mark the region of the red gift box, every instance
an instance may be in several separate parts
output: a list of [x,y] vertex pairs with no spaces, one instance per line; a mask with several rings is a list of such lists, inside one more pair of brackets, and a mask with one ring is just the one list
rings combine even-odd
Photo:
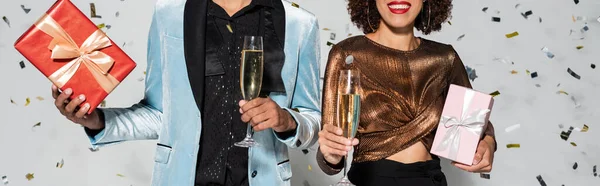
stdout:
[[136,66],[135,62],[111,40],[69,0],[58,0],[37,22],[16,41],[15,48],[58,87],[63,91],[69,88],[73,89],[72,100],[83,93],[87,99],[81,104],[90,103],[89,115],[108,95]]

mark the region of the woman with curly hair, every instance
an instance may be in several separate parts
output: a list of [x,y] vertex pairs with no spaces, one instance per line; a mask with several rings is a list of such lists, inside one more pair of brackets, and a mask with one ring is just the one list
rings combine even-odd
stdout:
[[[347,176],[351,182],[357,185],[427,185],[443,186],[447,185],[445,177],[441,170],[439,158],[429,153],[450,84],[454,84],[471,88],[463,63],[452,46],[414,36],[414,28],[425,34],[441,30],[443,24],[450,16],[452,5],[450,0],[348,0],[348,8],[352,21],[367,35],[351,37],[335,45],[330,52],[325,76],[323,106],[323,129],[319,134],[320,147],[317,156],[317,160],[321,169],[329,175],[338,174],[345,165],[344,156],[356,145],[352,165]],[[338,76],[345,65],[345,59],[349,56],[354,56],[354,62],[349,66],[361,71],[361,112],[358,130],[355,140],[342,137],[342,130],[336,126]],[[455,166],[470,172],[491,172],[496,143],[493,126],[489,123],[479,143],[473,165],[465,165],[453,162]]]

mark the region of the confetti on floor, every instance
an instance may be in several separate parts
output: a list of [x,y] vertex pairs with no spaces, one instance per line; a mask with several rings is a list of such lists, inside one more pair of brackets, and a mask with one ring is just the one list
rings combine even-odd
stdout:
[[330,31],[330,29],[328,28],[324,28],[321,30],[326,31]]
[[335,45],[335,44],[329,41],[327,41],[327,46],[331,46]]
[[32,129],[37,127],[41,127],[41,122],[39,122],[35,124],[32,126]]
[[520,148],[520,144],[507,144],[506,147],[509,148]]
[[335,40],[336,38],[336,34],[334,33],[330,33],[330,40]]
[[508,38],[512,38],[519,35],[520,34],[516,31],[505,35],[507,39]]
[[499,91],[495,91],[489,94],[490,95],[493,97],[495,97],[501,94],[500,93]]
[[518,74],[518,71],[514,70],[513,71],[512,69],[511,74]]
[[106,27],[106,24],[104,23],[100,23],[102,24],[97,25],[98,29],[102,29]]
[[573,168],[575,171],[578,167],[578,165],[576,161],[573,166]]
[[585,47],[583,46],[576,46],[576,49],[579,50],[583,49]]
[[510,126],[505,129],[505,133],[506,132],[508,133],[520,128],[521,126],[521,124],[516,124],[511,126]]
[[564,132],[566,131],[562,131],[560,135],[561,139],[565,140],[566,141],[567,141],[574,128],[572,126],[567,130],[569,131]]
[[579,80],[582,78],[576,73],[569,68],[568,67],[567,71],[570,75]]
[[21,5],[21,7],[26,14],[28,14],[31,10],[31,8],[26,8],[25,5]]
[[490,179],[491,176],[489,175],[491,174],[481,173],[480,174],[480,178],[486,179]]
[[26,101],[24,102],[26,102],[24,106],[28,106],[31,102],[30,98],[26,98]]
[[560,94],[569,95],[566,91],[562,90],[560,90],[556,92],[558,93],[556,94]]
[[552,59],[556,56],[552,53],[551,53],[547,47],[544,47],[540,50],[544,53],[545,53],[548,58]]
[[575,104],[575,108],[578,108],[582,105],[579,104],[574,96],[571,96],[571,101]]
[[20,61],[19,64],[21,69],[24,69],[26,67],[24,61]]
[[486,7],[482,8],[483,13],[484,12],[488,12],[486,11],[490,8],[487,7]]
[[11,27],[10,24],[10,22],[6,16],[3,16],[2,18],[4,22],[8,25],[9,29]]
[[492,21],[495,22],[501,22],[501,18],[499,17],[492,17]]
[[8,185],[9,183],[7,176],[2,176],[1,178],[2,182],[4,185]]
[[577,4],[579,3],[579,0],[574,0],[574,3]]
[[11,104],[17,105],[16,102],[12,99],[10,99]]
[[310,165],[308,165],[308,170],[311,171],[312,171],[312,166]]
[[43,97],[39,96],[37,96],[36,99],[40,101],[43,101],[45,99]]
[[582,132],[587,132],[589,130],[589,126],[585,124],[584,123],[584,127],[579,131]]
[[57,162],[56,167],[58,168],[62,168],[64,164],[64,159],[61,159],[61,161]]
[[121,177],[126,177],[124,175],[120,174],[116,174],[116,176]]
[[32,181],[30,180],[34,179],[34,173],[27,173],[29,174],[25,174],[27,175],[25,176],[28,181]]
[[447,22],[449,23],[447,24],[452,25],[452,22],[450,21]]
[[115,17],[119,17],[120,13],[120,12],[117,11],[115,14]]
[[102,18],[102,16],[98,15],[97,16],[96,10],[95,3],[90,3],[91,18]]
[[306,149],[303,149],[302,152],[305,156],[307,154],[310,152]]
[[593,70],[594,68],[595,70],[596,66],[595,64],[591,64],[590,66]]
[[457,39],[457,41],[458,41],[462,40],[465,36],[465,34],[460,35]]

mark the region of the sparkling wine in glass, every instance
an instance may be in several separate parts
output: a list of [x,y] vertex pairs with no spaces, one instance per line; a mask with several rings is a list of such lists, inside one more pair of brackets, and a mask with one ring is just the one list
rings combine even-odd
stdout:
[[[356,134],[359,122],[360,110],[360,94],[361,90],[360,81],[360,71],[356,69],[349,70],[341,70],[338,83],[338,102],[337,123],[338,127],[343,130],[343,136],[349,139],[353,139]],[[335,186],[351,186],[353,185],[349,180],[347,176],[347,163],[352,161],[347,159],[349,153],[345,156],[346,162],[344,165],[344,171],[343,178]]]
[[[244,100],[249,101],[259,96],[262,84],[263,74],[263,41],[261,36],[245,36],[242,50],[242,54],[240,70],[240,83],[242,96]],[[248,123],[246,137],[241,141],[234,144],[235,146],[248,148],[257,144],[252,137],[253,133],[252,126]]]

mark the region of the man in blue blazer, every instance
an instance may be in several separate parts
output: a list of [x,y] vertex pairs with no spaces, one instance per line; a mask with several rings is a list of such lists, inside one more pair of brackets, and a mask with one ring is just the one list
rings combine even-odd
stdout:
[[[79,95],[78,99],[68,100],[73,91],[68,89],[61,93],[53,86],[53,94],[58,110],[70,120],[84,126],[94,148],[131,140],[159,139],[156,147],[154,172],[152,186],[236,185],[273,186],[290,185],[291,171],[288,155],[288,148],[305,149],[313,145],[317,138],[321,120],[319,82],[319,31],[317,21],[314,15],[286,1],[272,0],[157,0],[149,36],[145,98],[129,108],[101,108],[88,115],[89,105],[78,108],[79,103],[85,103],[85,95]],[[256,35],[264,37],[264,69],[262,97],[246,102],[241,100],[239,77],[241,42],[244,35]],[[250,148],[234,147],[234,143],[244,138],[247,126],[244,122],[249,122],[256,131],[253,137],[258,144]]]

